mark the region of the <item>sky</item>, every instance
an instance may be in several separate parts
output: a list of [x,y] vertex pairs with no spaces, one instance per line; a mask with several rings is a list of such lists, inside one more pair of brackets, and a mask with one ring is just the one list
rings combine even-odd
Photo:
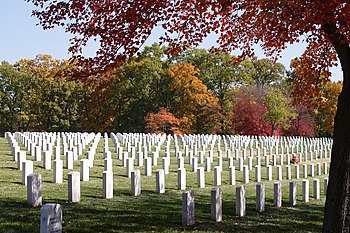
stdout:
[[[6,60],[12,64],[21,59],[32,59],[39,54],[47,54],[56,59],[67,59],[71,56],[68,52],[69,42],[70,35],[64,32],[63,28],[56,28],[48,30],[44,30],[39,26],[37,26],[38,20],[34,17],[31,16],[31,12],[34,8],[34,6],[24,0],[0,0],[0,62]],[[282,58],[278,60],[280,62],[289,70],[290,60],[301,55],[305,48],[305,44],[296,44],[288,47],[282,54]],[[335,81],[343,79],[340,65],[331,69],[332,73],[332,80]],[[209,48],[215,44],[215,39],[213,36],[204,40],[200,47],[205,48]],[[147,41],[145,45],[150,45],[158,40],[157,30]],[[96,46],[92,45],[85,50],[84,54],[88,56],[93,56]],[[260,49],[256,50],[256,55],[260,58],[266,57],[263,54]]]

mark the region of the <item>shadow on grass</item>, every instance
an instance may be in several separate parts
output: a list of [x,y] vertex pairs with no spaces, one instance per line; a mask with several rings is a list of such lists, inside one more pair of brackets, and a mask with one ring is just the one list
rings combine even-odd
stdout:
[[3,167],[3,169],[16,170],[18,170],[18,168],[12,167]]
[[[64,232],[167,232],[190,231],[213,232],[213,231],[230,232],[320,232],[323,213],[323,207],[313,204],[304,203],[295,207],[285,207],[279,208],[271,206],[266,206],[266,212],[258,214],[255,210],[255,205],[251,203],[247,205],[247,216],[243,218],[239,218],[235,214],[234,200],[227,200],[223,202],[223,221],[219,223],[210,220],[210,196],[196,196],[195,199],[196,211],[195,209],[196,225],[185,227],[181,225],[182,217],[182,212],[181,191],[169,192],[161,195],[150,192],[144,191],[141,196],[135,197],[130,196],[129,192],[119,190],[113,199],[106,200],[92,195],[86,195],[82,196],[81,203],[75,204],[67,202],[61,199],[48,199],[43,203],[52,202],[61,204],[63,208],[63,224]],[[23,200],[18,202],[11,199],[0,199],[0,223],[0,232],[38,232],[40,220],[40,208],[30,208]]]

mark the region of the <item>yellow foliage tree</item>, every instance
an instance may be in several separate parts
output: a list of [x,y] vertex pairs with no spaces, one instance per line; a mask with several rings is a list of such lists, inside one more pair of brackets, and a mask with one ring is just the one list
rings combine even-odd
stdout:
[[322,98],[322,105],[320,105],[316,111],[316,112],[318,116],[318,127],[319,127],[318,131],[323,133],[327,135],[333,136],[334,123],[334,119],[336,114],[337,108],[337,103],[338,97],[342,89],[342,82],[338,81],[340,82],[331,82],[327,83],[324,89],[323,95]]

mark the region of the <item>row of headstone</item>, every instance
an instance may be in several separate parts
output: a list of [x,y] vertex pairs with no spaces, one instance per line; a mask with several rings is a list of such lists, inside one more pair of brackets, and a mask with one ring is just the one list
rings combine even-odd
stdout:
[[331,138],[316,138],[294,137],[288,137],[252,136],[225,135],[224,135],[179,135],[181,140],[182,144],[188,143],[193,147],[204,147],[210,145],[211,147],[215,147],[211,145],[216,142],[218,150],[222,147],[222,143],[225,149],[230,148],[249,148],[251,149],[254,148],[256,149],[260,147],[290,148],[291,150],[295,149],[296,152],[302,151],[306,147],[310,147],[312,151],[312,149],[320,149],[326,146],[331,146],[332,142]]
[[[195,207],[194,192],[191,190],[185,190],[182,194],[182,224],[187,226],[195,224]],[[211,191],[211,219],[218,222],[222,221],[222,190],[219,188],[213,188]],[[240,217],[246,216],[246,198],[245,187],[242,185],[236,185],[236,215]],[[265,211],[265,185],[262,183],[256,183],[256,211],[260,213]],[[274,182],[274,196],[273,205],[277,207],[282,207],[282,186],[281,182]],[[289,202],[292,206],[296,206],[297,198],[297,181],[290,181],[289,186]],[[309,180],[302,180],[302,202],[309,202]],[[320,198],[320,179],[313,179],[313,195],[316,200]],[[325,178],[324,183],[324,193],[326,194],[327,187],[328,183],[328,178]]]
[[[48,203],[41,208],[40,233],[56,232],[62,232],[62,209],[60,205]],[[195,205],[194,192],[191,190],[185,190],[182,194],[182,224],[188,226],[195,224]],[[222,190],[219,188],[213,188],[211,191],[211,219],[217,222],[222,222]],[[245,187],[240,185],[236,187],[236,214],[240,217],[246,216],[246,208]],[[256,212],[265,212],[265,185],[259,182],[256,186]],[[282,207],[282,190],[280,182],[274,182],[274,206],[278,207]],[[133,195],[136,196],[141,193],[139,180],[140,176],[138,169],[137,171],[132,171],[132,177]],[[296,206],[296,198],[297,194],[296,185],[296,181],[291,181],[289,187],[289,201],[292,206]],[[302,199],[305,203],[309,201],[309,185],[308,180],[303,180],[302,185]],[[72,187],[79,186],[79,174],[75,173],[71,173],[69,179],[74,179],[71,182]],[[314,199],[320,199],[319,188],[319,180],[314,178]],[[79,194],[70,194],[71,201],[80,199],[80,188],[75,188],[75,191],[79,190]],[[33,179],[39,179],[35,181],[31,181],[35,184],[40,183],[40,176],[40,175]],[[40,201],[38,200],[31,200],[36,204]],[[33,198],[40,195],[32,194]],[[31,189],[35,189],[38,187],[34,187]],[[28,184],[30,179],[29,177]]]
[[[183,153],[187,158],[190,149],[196,157],[201,152],[205,152],[210,146],[210,151],[214,152],[215,145],[217,145],[217,152],[218,154],[222,153],[221,149],[222,147],[221,142],[223,142],[226,154],[227,155],[234,152],[240,156],[246,158],[247,156],[247,146],[250,145],[249,156],[256,154],[260,155],[260,151],[264,152],[263,156],[267,155],[267,150],[270,152],[268,155],[277,154],[275,155],[283,154],[283,148],[286,148],[286,154],[291,154],[310,151],[310,159],[317,156],[311,156],[311,153],[315,152],[321,156],[323,154],[328,158],[332,143],[332,140],[327,138],[313,139],[298,137],[279,137],[281,138],[270,137],[229,136],[227,135],[222,137],[219,135],[183,135],[175,136],[140,134],[116,134],[112,133],[111,137],[116,145],[121,142],[125,146],[128,152],[132,152],[132,147],[137,151],[141,151],[144,149],[150,151],[152,146],[159,148],[165,141],[167,142],[166,147],[170,146],[170,142],[173,138],[175,145],[175,153],[180,152],[179,140],[182,144]],[[33,138],[34,145],[43,145],[46,144],[42,142],[45,138],[41,140],[40,136],[35,136],[35,133],[23,133],[25,134],[18,133],[14,134],[21,139],[22,143],[28,146]],[[62,133],[62,140],[64,144],[68,143],[70,149],[73,149],[73,145],[77,145],[82,140],[81,134],[66,134]],[[51,136],[53,140],[48,139],[47,142],[52,143],[56,138]],[[59,141],[60,136],[57,136],[56,141]],[[270,143],[276,141],[279,143]],[[309,145],[310,149],[306,150]],[[296,147],[296,151],[292,150]],[[287,149],[291,147],[291,151]],[[87,143],[82,142],[83,145]],[[243,149],[240,147],[244,145]],[[180,140],[177,139],[179,136]]]
[[[31,174],[27,176],[27,201],[28,205],[32,206],[33,207],[37,207],[42,206],[42,181],[41,174]],[[68,173],[68,201],[71,202],[80,202],[80,176],[79,172],[73,172],[75,171]]]
[[[30,155],[34,157],[35,161],[42,161],[42,157],[47,158],[53,155],[56,160],[61,158],[61,154],[65,155],[69,152],[73,155],[73,159],[77,160],[78,156],[82,155],[83,151],[85,148],[95,136],[93,133],[89,134],[85,133],[81,134],[77,132],[75,138],[80,138],[75,144],[71,139],[68,144],[63,136],[63,140],[62,145],[63,149],[63,153],[61,153],[61,138],[60,133],[54,134],[54,139],[46,141],[45,137],[47,136],[47,133],[21,133],[17,132],[12,135],[9,133],[7,134],[11,147],[12,153],[14,157],[14,160],[16,160],[16,152],[20,149],[17,143],[13,144],[16,139],[20,141],[26,148]],[[32,141],[33,135],[37,135]],[[61,135],[64,136],[64,134]]]
[[[31,138],[32,134],[27,134],[24,137],[22,133],[16,133],[14,135],[8,132],[5,135],[8,140],[10,144],[11,150],[13,154],[13,160],[17,162],[18,169],[22,171],[22,184],[26,185],[26,178],[28,175],[33,173],[34,168],[32,160],[27,160],[27,156],[26,151],[21,151],[15,138],[16,134],[18,138]],[[99,140],[101,134],[85,134],[85,137],[81,137],[81,141],[82,140],[86,139],[85,143],[93,142],[87,153],[87,159],[82,159],[80,164],[81,181],[89,181],[89,168],[93,166],[93,160]],[[63,183],[63,161],[59,153],[55,155],[56,158],[53,162],[53,179],[54,183]],[[43,167],[47,170],[51,170],[52,166],[52,151],[44,151]],[[65,168],[69,169],[73,169],[73,164],[74,160],[74,156],[78,156],[71,151],[67,151],[65,155]],[[37,138],[40,138],[40,136],[45,135],[40,133]],[[77,138],[81,134],[75,134]],[[57,141],[59,138],[57,135]],[[85,147],[88,144],[84,144]],[[36,154],[35,156],[40,157]],[[35,159],[37,161],[41,160]]]
[[[130,143],[124,137],[119,134],[116,135],[112,133],[111,136],[114,143],[116,147],[116,151],[119,159],[123,159],[125,157],[125,153],[123,151],[122,144],[126,141],[127,152],[130,153],[132,158],[135,159],[137,152],[138,156],[137,162],[139,166],[143,166],[143,158],[146,158],[148,155],[148,151],[141,148],[142,143],[139,143],[137,147],[132,147]],[[184,151],[180,151],[179,146],[176,145],[177,139],[176,135],[174,138],[175,148],[175,155],[180,158],[184,156],[189,158],[189,162],[192,166],[193,157],[197,158],[199,164],[203,164],[205,160],[205,154],[208,153],[208,157],[210,157],[213,162],[214,152],[212,148],[209,152],[203,151],[199,151],[198,158],[197,153],[192,150],[189,150],[189,146],[187,145],[184,146]],[[277,157],[279,158],[280,164],[278,165],[284,165],[283,161],[289,165],[293,154],[286,153],[285,155],[281,154],[274,154],[268,155],[264,152],[263,158],[265,158],[265,166],[271,165],[276,166],[277,164]],[[158,145],[152,153],[159,153],[160,148],[158,147],[166,140],[165,150],[165,157],[169,157],[170,151],[170,142],[172,137],[168,136],[166,139],[163,136],[161,139],[157,145]],[[251,169],[252,159],[254,153],[250,153],[249,157],[244,156],[246,153],[242,156],[237,153],[234,158],[241,163],[248,159],[248,164],[251,171]],[[227,158],[231,160],[231,150],[226,150]],[[222,159],[222,151],[218,149],[217,153],[217,157]],[[261,164],[258,161],[262,160],[259,155],[259,152],[257,156],[257,164]],[[302,154],[299,154],[299,160],[303,161],[303,157]],[[311,156],[309,161],[312,161],[318,157]],[[122,136],[121,143],[117,140]],[[152,160],[153,165],[156,160]],[[324,158],[321,156],[317,156],[321,158],[319,159]],[[152,158],[157,157],[152,155]],[[144,148],[148,148],[145,145]],[[141,152],[144,152],[142,156]],[[243,160],[239,159],[243,157]],[[272,160],[270,164],[270,159]],[[328,154],[328,152],[324,154]],[[138,147],[138,149],[135,148]],[[319,154],[322,155],[322,153]]]
[[[160,148],[159,147],[162,143],[166,142],[165,154],[162,159],[164,175],[167,175],[170,163],[169,145],[172,137],[168,135],[167,137],[153,137],[152,145],[158,145],[152,153],[152,157],[147,157],[142,150],[142,146],[144,135],[140,134],[136,134],[136,139],[133,140],[133,134],[112,134],[110,135],[115,146],[118,157],[126,168],[126,175],[130,178],[135,164],[140,167],[145,166],[144,173],[147,177],[152,175],[152,167],[157,166],[157,162]],[[184,146],[184,155],[188,154],[188,162],[192,167],[192,172],[197,172],[198,187],[205,188],[205,178],[204,171],[209,172],[211,169],[211,164],[213,160],[213,153],[208,153],[211,155],[205,159],[205,167],[198,167],[198,161],[203,163],[204,159],[195,157],[193,155],[186,145]],[[185,157],[183,157],[181,152],[176,153],[178,165],[178,189],[182,190],[186,189],[186,180]],[[239,164],[238,166],[240,171],[243,171],[243,183],[248,183],[250,179],[249,172],[252,168],[252,157],[248,157],[248,166],[243,165],[243,158],[239,156],[238,160]],[[276,180],[280,180],[284,177],[288,180],[292,180],[292,168],[287,154],[286,176],[282,175],[282,166],[276,164]],[[214,166],[214,185],[221,185],[221,173],[223,170],[223,164],[222,155],[219,154],[218,160],[218,166]],[[235,166],[233,166],[233,157],[228,157],[230,184],[234,185],[236,182]],[[310,173],[308,174],[306,164],[303,164],[303,178],[307,178],[309,176],[314,177],[315,173],[315,165],[310,163]],[[261,166],[255,166],[255,182],[261,182]],[[272,166],[265,163],[266,167],[266,180],[272,180]],[[294,164],[295,178],[300,179],[299,164]],[[316,175],[322,175],[322,168],[320,163],[316,163],[317,170]],[[327,162],[323,162],[324,174],[327,174],[328,170]],[[138,142],[138,151],[132,146],[132,142]],[[123,151],[122,144],[126,144],[126,151]],[[105,151],[109,150],[107,143],[105,143]],[[276,161],[276,156],[273,156],[273,161]],[[255,157],[258,162],[260,157]],[[105,134],[105,142],[107,142],[107,138]],[[264,159],[269,162],[269,158]],[[176,135],[173,140],[176,141]]]

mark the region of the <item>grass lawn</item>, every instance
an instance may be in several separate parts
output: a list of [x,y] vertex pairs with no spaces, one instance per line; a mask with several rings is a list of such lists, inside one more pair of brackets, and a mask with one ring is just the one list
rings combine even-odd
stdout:
[[[42,162],[34,161],[34,173],[41,173],[43,182],[42,187],[43,203],[58,203],[62,205],[63,211],[63,232],[181,232],[185,231],[192,232],[321,232],[325,199],[323,191],[323,176],[319,176],[321,183],[321,200],[313,200],[313,178],[309,177],[310,183],[310,203],[303,203],[301,199],[301,178],[297,182],[297,206],[291,207],[288,199],[289,181],[284,180],[282,184],[283,194],[283,203],[281,208],[273,206],[273,181],[266,181],[266,169],[262,166],[262,181],[265,185],[266,193],[266,211],[262,213],[255,212],[255,173],[253,169],[250,173],[250,183],[246,184],[247,217],[241,218],[237,217],[235,213],[235,186],[228,185],[229,181],[226,156],[224,155],[222,178],[223,202],[223,221],[219,223],[210,220],[210,197],[214,179],[213,168],[217,164],[215,159],[210,173],[206,173],[206,189],[197,189],[197,174],[192,172],[187,157],[185,159],[187,174],[187,190],[194,190],[195,196],[195,213],[196,221],[195,225],[187,227],[182,225],[182,191],[177,190],[177,166],[176,159],[172,154],[170,175],[166,175],[166,194],[156,194],[156,178],[155,173],[156,169],[161,168],[161,158],[159,158],[157,167],[153,169],[152,177],[145,177],[143,167],[134,169],[140,169],[142,174],[141,181],[142,190],[140,196],[136,197],[131,196],[131,181],[126,175],[126,170],[118,159],[110,139],[109,144],[113,159],[114,185],[114,197],[110,199],[102,199],[103,145],[103,138],[101,138],[94,163],[94,167],[90,169],[90,181],[81,183],[81,203],[68,203],[68,173],[73,170],[64,169],[64,184],[53,184],[53,170],[44,170]],[[26,187],[21,182],[21,171],[17,170],[17,163],[13,161],[9,145],[6,139],[0,137],[0,232],[39,232],[40,224],[40,209],[27,206]],[[242,182],[242,172],[236,170],[237,184]],[[80,171],[80,162],[75,160],[73,171]],[[27,153],[27,159],[35,159]],[[273,178],[277,177],[273,168]],[[79,159],[85,158],[85,150],[83,155]],[[302,174],[302,168],[300,164],[300,174]],[[282,174],[285,178],[285,168]],[[294,178],[294,168],[291,174]],[[237,161],[234,162],[237,170]]]

